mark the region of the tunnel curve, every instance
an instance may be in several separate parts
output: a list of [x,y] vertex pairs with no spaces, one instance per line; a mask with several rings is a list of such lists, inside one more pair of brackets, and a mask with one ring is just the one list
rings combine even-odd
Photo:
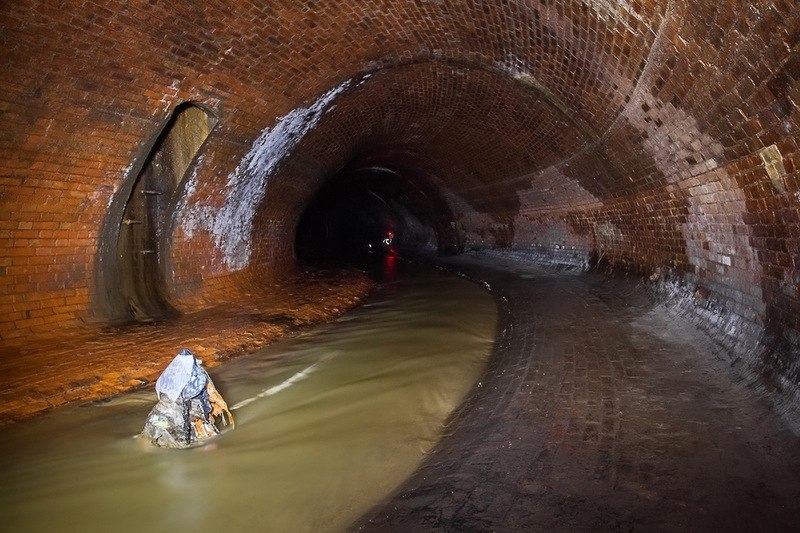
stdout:
[[796,399],[800,382],[800,184],[796,133],[800,122],[800,12],[790,0],[705,2],[701,0],[607,2],[602,0],[521,2],[299,2],[292,5],[264,2],[155,6],[143,1],[108,7],[69,5],[58,11],[37,0],[0,7],[4,66],[0,147],[3,165],[0,339],[20,341],[56,327],[116,320],[101,302],[107,263],[100,259],[111,238],[102,228],[109,209],[123,210],[129,187],[163,126],[178,107],[191,103],[209,111],[218,122],[176,187],[159,265],[165,303],[179,313],[261,291],[285,272],[300,270],[294,247],[302,213],[328,182],[358,166],[384,168],[426,193],[389,198],[398,222],[432,231],[436,238],[414,240],[424,249],[435,239],[438,251],[492,250],[532,261],[604,268],[646,276],[693,312],[694,320],[717,340],[746,377]]

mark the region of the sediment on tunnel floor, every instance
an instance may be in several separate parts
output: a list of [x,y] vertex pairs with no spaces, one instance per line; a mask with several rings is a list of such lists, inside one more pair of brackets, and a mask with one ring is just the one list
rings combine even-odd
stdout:
[[[127,386],[143,375],[108,372],[67,380],[54,392],[39,385],[64,372],[63,361],[95,369],[109,364],[74,347],[51,358],[17,357],[15,345],[39,344],[39,336],[92,321],[147,320],[194,311],[209,301],[238,303],[252,288],[271,283],[301,260],[303,215],[330,186],[340,185],[307,226],[311,255],[329,256],[317,237],[339,227],[336,253],[352,243],[349,221],[327,215],[356,214],[360,249],[381,238],[397,238],[399,251],[519,250],[581,263],[587,257],[644,274],[670,272],[704,303],[686,305],[684,319],[706,328],[716,343],[697,353],[725,357],[752,383],[770,381],[800,397],[800,4],[794,0],[648,0],[372,1],[368,2],[243,0],[215,2],[112,0],[108,3],[21,0],[0,3],[2,64],[0,106],[0,347],[14,350],[0,364],[24,367],[25,394],[0,400],[44,407],[109,382]],[[172,341],[158,345],[173,354],[186,329],[163,332]],[[623,340],[599,340],[602,350],[628,350]],[[557,318],[533,307],[540,329]],[[281,321],[280,312],[266,307],[251,314]],[[632,310],[600,322],[599,336]],[[335,201],[361,189],[355,203]],[[216,340],[230,334],[229,327],[211,333]],[[791,415],[792,401],[781,403],[782,415]],[[595,315],[564,311],[588,322]],[[102,342],[132,342],[125,335]],[[583,344],[596,342],[581,330]],[[765,386],[766,400],[778,396]]]
[[250,353],[278,339],[339,316],[359,304],[375,285],[366,275],[356,271],[310,271],[302,275],[286,276],[282,281],[269,284],[266,290],[240,294],[236,300],[207,307],[171,320],[152,324],[111,328],[92,326],[56,329],[49,335],[17,342],[5,342],[0,350],[0,373],[2,380],[0,391],[0,427],[32,417],[45,411],[68,403],[98,399],[151,384],[181,347],[191,348],[209,369],[232,357]]
[[389,499],[353,527],[361,531],[552,531],[651,530],[790,531],[800,526],[800,441],[771,408],[769,395],[743,383],[725,360],[715,357],[716,342],[666,306],[658,305],[636,282],[539,267],[498,268],[456,260],[448,266],[488,285],[501,303],[501,328],[486,374],[449,424],[450,431],[419,470]]

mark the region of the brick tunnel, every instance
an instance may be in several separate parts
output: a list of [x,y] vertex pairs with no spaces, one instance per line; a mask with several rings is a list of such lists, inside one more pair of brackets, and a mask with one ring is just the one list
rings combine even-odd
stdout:
[[[627,293],[669,309],[671,326],[698,333],[711,358],[775,420],[775,428],[755,428],[781,444],[788,471],[797,475],[800,384],[800,10],[794,1],[701,0],[376,1],[54,2],[21,0],[0,6],[2,81],[0,100],[0,331],[5,425],[68,402],[99,398],[149,383],[180,346],[190,340],[211,367],[296,330],[333,318],[362,302],[373,283],[357,271],[333,266],[343,249],[375,245],[389,234],[400,255],[426,261],[469,258],[582,274],[591,290],[610,300],[605,313],[621,318],[634,304],[613,303]],[[585,523],[564,508],[555,523],[495,498],[481,508],[468,480],[480,477],[498,493],[546,499],[549,484],[534,477],[507,487],[485,470],[437,475],[454,481],[425,487],[422,474],[412,477],[397,501],[368,519],[373,528],[462,530],[513,529],[664,527],[664,523],[626,522],[613,513]],[[549,292],[464,266],[465,274],[497,287],[508,319],[547,323],[547,306],[529,316],[521,301],[554,298]],[[790,498],[750,504],[761,510],[778,506],[775,528],[797,525],[797,485],[786,481]],[[463,455],[461,445],[444,444],[436,468]],[[465,405],[509,405],[519,400],[474,396]],[[590,488],[578,487],[563,500],[580,509]],[[530,367],[548,358],[527,352],[509,365]],[[459,415],[475,435],[486,431],[466,408]],[[587,327],[599,318],[572,310],[562,312]],[[758,530],[756,510],[732,526]],[[494,355],[488,370],[501,379],[503,355]],[[573,333],[589,346],[601,331]],[[574,288],[563,294],[579,302],[589,297]],[[639,505],[611,498],[621,510]],[[453,501],[427,497],[448,492]],[[757,410],[741,417],[761,421]],[[642,487],[640,497],[659,500]]]

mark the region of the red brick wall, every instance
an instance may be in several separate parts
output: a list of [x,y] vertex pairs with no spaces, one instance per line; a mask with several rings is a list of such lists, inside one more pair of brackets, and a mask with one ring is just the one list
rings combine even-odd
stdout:
[[[675,0],[627,2],[411,2],[391,0],[356,2],[73,2],[23,1],[3,3],[0,13],[0,339],[21,336],[45,328],[103,319],[95,310],[98,240],[116,191],[125,190],[158,130],[178,103],[191,100],[207,106],[219,120],[179,193],[164,270],[171,301],[180,309],[249,291],[292,265],[293,230],[302,209],[324,180],[352,159],[391,152],[386,164],[417,169],[449,202],[454,225],[463,229],[469,245],[578,251],[646,271],[668,265],[773,330],[797,329],[800,240],[797,132],[800,125],[800,11],[793,2]],[[774,143],[781,157],[771,180],[760,153]]]

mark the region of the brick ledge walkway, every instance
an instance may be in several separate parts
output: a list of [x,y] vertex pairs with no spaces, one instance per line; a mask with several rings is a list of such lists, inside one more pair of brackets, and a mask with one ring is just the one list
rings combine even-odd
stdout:
[[501,303],[501,331],[485,376],[450,424],[450,433],[396,494],[353,526],[362,531],[747,531],[800,531],[800,439],[790,434],[770,410],[766,399],[731,380],[728,367],[713,358],[709,340],[666,310],[655,306],[625,280],[603,282],[576,275],[520,274],[461,265],[472,278],[487,281]]
[[251,352],[281,337],[336,317],[353,307],[372,289],[373,284],[365,275],[355,273],[298,277],[272,287],[269,293],[184,315],[177,320],[158,324],[134,326],[118,330],[82,329],[66,330],[48,338],[7,341],[0,346],[0,427],[28,418],[51,408],[75,401],[96,399],[151,384],[181,347],[191,348],[210,369],[231,357]]

